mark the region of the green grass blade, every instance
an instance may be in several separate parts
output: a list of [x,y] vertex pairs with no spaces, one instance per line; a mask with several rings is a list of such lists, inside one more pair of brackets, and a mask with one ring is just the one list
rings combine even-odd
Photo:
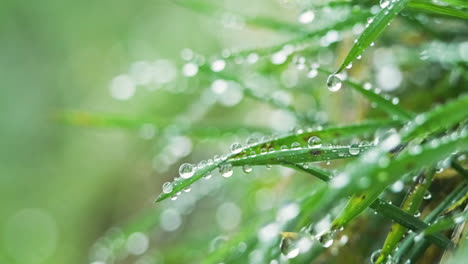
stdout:
[[[387,113],[395,119],[403,121],[409,121],[413,116],[413,114],[405,110],[399,106],[392,103],[390,100],[386,99],[381,95],[373,92],[373,91],[365,89],[362,85],[353,81],[347,79],[342,82],[347,84],[356,91],[361,94],[366,98],[373,103],[375,103],[377,107],[381,109]],[[318,68],[319,71],[329,75],[333,73],[329,71],[321,68]]]
[[382,9],[373,17],[372,22],[368,25],[364,31],[358,38],[348,54],[341,65],[336,72],[337,73],[342,71],[359,56],[360,56],[365,49],[370,46],[371,43],[375,41],[388,25],[396,16],[400,11],[404,9],[409,0],[398,0],[394,2],[390,1],[388,6]]
[[435,4],[430,2],[424,1],[410,1],[412,2],[408,3],[408,7],[419,10],[430,12],[430,13],[453,17],[464,19],[468,19],[468,14],[467,10],[462,10],[449,6],[443,6]]
[[459,213],[452,216],[441,219],[436,223],[433,224],[424,230],[423,234],[426,235],[433,234],[442,231],[446,230],[451,229],[457,225],[462,223],[466,221],[468,218],[468,211],[464,211],[466,212]]
[[189,186],[196,181],[209,174],[214,170],[224,163],[226,162],[229,157],[225,157],[213,162],[212,164],[207,165],[204,167],[195,171],[194,175],[188,179],[178,178],[171,183],[172,188],[168,193],[164,192],[159,195],[155,202],[159,202],[171,197],[180,192],[184,189]]
[[429,135],[443,131],[444,129],[448,129],[462,121],[468,119],[468,111],[466,110],[468,106],[468,95],[464,95],[450,102],[427,113],[419,115],[403,129],[403,142],[417,137],[426,137]]
[[323,161],[356,157],[373,147],[370,145],[366,145],[364,146],[357,146],[358,154],[350,154],[351,146],[330,146],[311,148],[306,147],[304,148],[276,150],[250,156],[230,159],[229,161],[233,166],[254,165],[278,165],[296,163]]
[[[403,211],[407,212],[414,215],[418,211],[421,204],[424,196],[430,185],[432,181],[433,176],[435,172],[434,170],[430,170],[422,173],[418,176],[417,181],[409,192],[405,198],[401,207]],[[387,258],[395,249],[398,243],[403,237],[408,229],[400,224],[392,224],[391,230],[388,234],[376,263],[383,263]]]
[[[409,229],[417,231],[423,230],[429,226],[424,222],[410,214],[403,211],[399,208],[393,205],[387,203],[381,200],[378,200],[372,203],[370,207],[380,214],[386,216],[390,218]],[[431,234],[428,238],[430,241],[442,248],[448,248],[451,244],[450,240],[440,234]]]

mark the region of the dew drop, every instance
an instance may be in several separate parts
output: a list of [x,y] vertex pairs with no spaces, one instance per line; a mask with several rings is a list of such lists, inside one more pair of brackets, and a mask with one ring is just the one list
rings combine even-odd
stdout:
[[318,74],[318,70],[315,68],[313,68],[308,72],[307,77],[312,79],[316,77]]
[[300,248],[299,247],[294,239],[287,237],[283,237],[280,244],[281,253],[287,258],[290,259],[294,258],[298,256],[300,252]]
[[291,144],[291,148],[293,149],[297,149],[301,148],[301,144],[298,142],[294,142]]
[[371,255],[370,259],[371,263],[376,263],[380,256],[382,250],[380,249],[375,251],[371,254]]
[[195,76],[198,72],[198,65],[194,64],[196,63],[189,62],[184,65],[182,69],[183,75],[187,77],[191,77]]
[[232,164],[228,163],[224,163],[219,167],[219,171],[223,177],[228,178],[232,176],[233,174],[233,169]]
[[224,60],[219,59],[214,61],[213,61],[211,65],[211,70],[215,72],[219,72],[223,70],[225,68],[226,64]]
[[193,176],[195,172],[193,165],[188,163],[183,163],[179,168],[179,173],[182,178],[187,179]]
[[163,193],[167,193],[165,194],[172,192],[173,188],[172,184],[170,182],[166,182],[162,185]]
[[327,85],[328,89],[332,92],[336,92],[340,90],[342,85],[342,82],[340,78],[335,75],[337,74],[333,74],[329,76],[327,80]]
[[333,244],[334,240],[333,241],[333,236],[332,232],[327,232],[320,236],[318,240],[319,242],[323,247],[328,248]]
[[308,146],[311,148],[318,148],[322,146],[321,139],[319,137],[315,136],[311,136],[308,140]]
[[359,144],[352,144],[349,149],[349,153],[352,155],[356,155],[359,154],[360,150],[359,146],[357,145]]
[[379,4],[381,8],[385,8],[389,6],[390,2],[389,0],[380,0],[380,3]]
[[233,154],[237,154],[241,152],[242,151],[242,147],[241,144],[237,143],[233,143],[231,146],[231,151]]
[[313,21],[315,17],[315,13],[311,10],[306,10],[299,15],[298,19],[300,23],[304,24],[308,24],[312,22]]
[[424,200],[430,200],[432,198],[432,194],[428,191],[426,191],[423,197]]
[[252,166],[248,165],[244,165],[242,168],[244,172],[244,173],[248,173],[252,172],[253,169]]

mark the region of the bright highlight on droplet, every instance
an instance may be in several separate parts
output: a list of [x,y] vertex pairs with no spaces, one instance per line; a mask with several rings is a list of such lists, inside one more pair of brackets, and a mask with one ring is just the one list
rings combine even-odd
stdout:
[[187,179],[193,176],[195,171],[193,165],[188,163],[185,163],[181,165],[179,169],[179,173],[181,177]]
[[298,19],[300,23],[304,24],[308,24],[312,22],[313,21],[315,17],[315,13],[311,10],[306,10],[300,14]]

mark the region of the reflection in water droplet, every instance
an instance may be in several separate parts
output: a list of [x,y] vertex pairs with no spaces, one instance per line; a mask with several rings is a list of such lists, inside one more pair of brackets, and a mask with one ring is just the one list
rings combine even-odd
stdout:
[[385,8],[389,6],[390,2],[389,0],[380,0],[380,3],[379,4],[381,8]]
[[231,151],[233,154],[237,154],[241,152],[242,151],[242,147],[241,144],[237,143],[233,143],[231,146]]
[[172,184],[169,182],[165,182],[162,187],[163,191],[163,193],[168,193],[172,192],[173,188]]
[[359,144],[352,144],[349,149],[349,153],[352,155],[356,155],[359,154],[360,150],[359,146],[357,145]]
[[233,169],[232,164],[228,163],[224,163],[219,167],[219,171],[223,177],[228,178],[232,176],[233,174]]
[[318,238],[319,243],[320,243],[323,247],[328,248],[332,245],[334,241],[333,240],[333,233],[331,232],[326,232]]
[[319,137],[315,136],[311,136],[308,140],[308,146],[311,148],[318,148],[322,146],[321,139]]
[[181,177],[187,179],[193,176],[195,171],[193,165],[188,163],[183,163],[179,168],[179,173]]
[[328,89],[332,92],[336,92],[340,90],[342,85],[342,83],[341,79],[334,74],[333,74],[329,76],[327,80],[327,85]]
[[252,166],[248,165],[244,165],[243,167],[243,171],[246,173],[248,173],[252,172],[253,169]]

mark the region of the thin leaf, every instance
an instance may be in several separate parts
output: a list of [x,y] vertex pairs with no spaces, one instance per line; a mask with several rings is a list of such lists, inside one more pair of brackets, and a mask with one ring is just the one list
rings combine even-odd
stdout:
[[[373,92],[373,91],[365,89],[362,85],[356,82],[347,79],[342,82],[347,84],[356,91],[361,94],[378,107],[391,116],[398,120],[405,121],[411,120],[413,114],[405,110],[399,106],[392,103],[390,100],[386,99],[381,95]],[[333,73],[329,71],[318,67],[318,70],[329,75]]]
[[408,7],[429,12],[435,14],[436,14],[464,19],[468,19],[468,15],[467,10],[462,10],[449,6],[443,6],[435,4],[430,2],[424,1],[410,1],[412,2],[408,3]]
[[396,16],[400,11],[404,9],[409,0],[398,0],[396,1],[390,1],[388,6],[382,9],[372,18],[372,22],[368,24],[363,33],[358,38],[340,67],[337,69],[336,74],[342,71],[359,56],[360,56],[365,49],[370,46],[371,43],[375,41],[388,25]]

